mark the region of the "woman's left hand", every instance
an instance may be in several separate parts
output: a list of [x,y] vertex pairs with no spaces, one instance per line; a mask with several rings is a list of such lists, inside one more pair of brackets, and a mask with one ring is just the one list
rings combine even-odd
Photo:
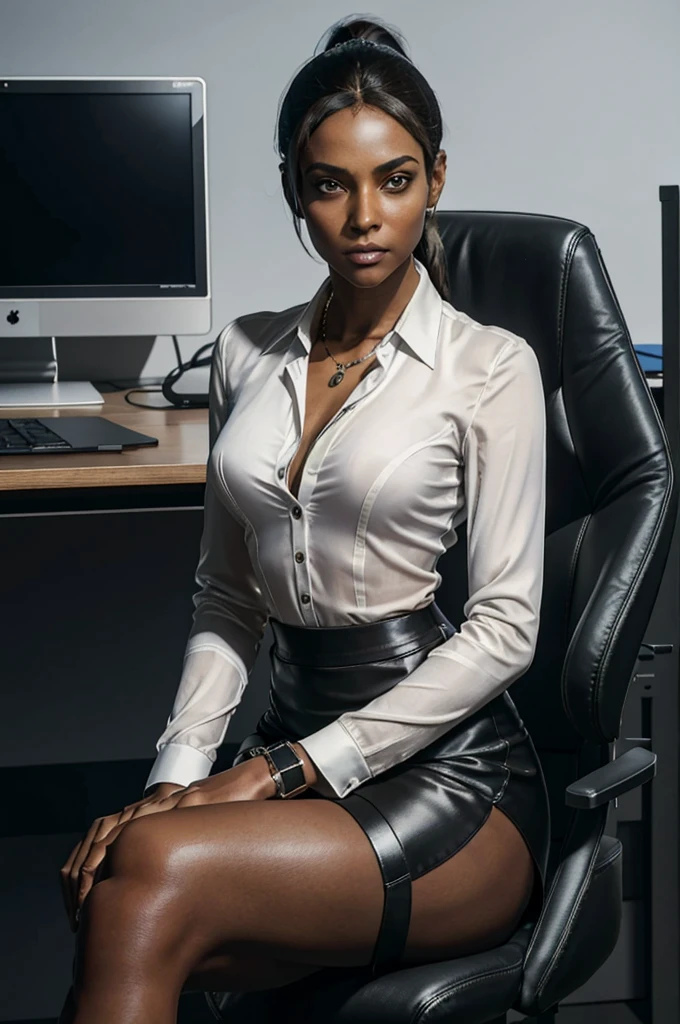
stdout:
[[[137,806],[130,817],[93,841],[85,858],[80,866],[77,905],[75,917],[77,923],[83,902],[101,872],[107,848],[129,822],[148,815],[178,808],[241,801],[265,800],[276,797],[277,790],[265,756],[258,755],[215,775],[196,781],[161,800]],[[306,780],[310,786],[316,779],[315,769],[307,754],[297,743],[293,745],[303,761]]]

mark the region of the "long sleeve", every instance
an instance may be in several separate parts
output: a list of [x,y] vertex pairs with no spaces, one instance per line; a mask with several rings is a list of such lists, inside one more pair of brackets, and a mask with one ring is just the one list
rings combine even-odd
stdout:
[[[156,745],[158,754],[146,783],[144,793],[157,782],[172,782],[185,785],[209,775],[233,714],[241,699],[258,652],[267,622],[267,612],[246,545],[244,527],[220,499],[216,490],[213,461],[209,458],[205,493],[204,522],[196,578],[199,589],[193,598],[195,610],[186,648],[183,668],[170,717]],[[215,346],[211,367],[209,409],[209,447],[211,452],[226,417],[228,401],[224,350],[233,321],[222,331]]]
[[543,585],[545,514],[545,458],[546,434],[544,393],[537,358],[524,339],[510,339],[499,352],[479,396],[463,440],[464,482],[467,509],[468,599],[464,608],[465,621],[454,635],[429,652],[428,656],[408,677],[358,710],[345,713],[333,722],[300,741],[322,774],[315,788],[327,796],[345,796],[359,785],[422,749],[495,697],[526,671],[534,658]]

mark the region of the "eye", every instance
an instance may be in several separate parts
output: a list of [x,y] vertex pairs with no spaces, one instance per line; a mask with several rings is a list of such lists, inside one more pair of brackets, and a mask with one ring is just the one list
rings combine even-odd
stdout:
[[[333,179],[325,178],[327,179],[320,179],[314,182],[314,187],[323,194],[335,194],[343,188],[338,182]],[[387,181],[388,185],[391,182],[397,182],[397,187],[388,188],[388,191],[400,191],[404,190],[412,179],[411,175],[400,173],[391,176]],[[330,188],[322,187],[323,186],[331,186]]]
[[406,187],[411,179],[409,175],[401,174],[397,174],[392,176],[388,179],[388,182],[400,179],[405,183],[398,189],[388,189],[391,191],[401,190]]
[[324,194],[330,194],[319,186],[328,184],[333,185],[337,185],[339,184],[332,179],[321,179],[314,183],[314,187],[318,189]]

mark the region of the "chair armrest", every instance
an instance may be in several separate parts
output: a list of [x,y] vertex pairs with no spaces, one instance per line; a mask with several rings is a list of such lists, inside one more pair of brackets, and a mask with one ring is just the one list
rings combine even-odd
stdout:
[[640,747],[634,747],[625,753],[568,786],[565,795],[566,805],[577,808],[596,808],[633,789],[638,787],[651,780],[656,775],[656,754]]

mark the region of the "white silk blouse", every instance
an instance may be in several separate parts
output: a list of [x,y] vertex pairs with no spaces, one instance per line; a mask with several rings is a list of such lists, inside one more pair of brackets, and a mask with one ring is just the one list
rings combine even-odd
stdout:
[[542,591],[545,523],[545,398],[537,357],[527,341],[503,328],[480,324],[441,298],[422,263],[413,260],[421,279],[406,308],[376,350],[377,366],[361,380],[312,445],[304,465],[297,499],[287,487],[287,470],[302,437],[311,324],[331,285],[328,276],[308,303],[277,312],[257,312],[237,318],[223,329],[215,345],[210,384],[210,449],[193,621],[172,712],[156,745],[157,756],[144,789],[162,780],[186,785],[208,776],[248,681],[269,617],[304,627],[353,625],[407,613],[433,602],[441,578],[436,563],[465,525],[468,547],[468,598],[461,627],[393,688],[299,741],[317,768],[319,793],[341,797],[429,744],[507,688],[528,669],[535,653]]

